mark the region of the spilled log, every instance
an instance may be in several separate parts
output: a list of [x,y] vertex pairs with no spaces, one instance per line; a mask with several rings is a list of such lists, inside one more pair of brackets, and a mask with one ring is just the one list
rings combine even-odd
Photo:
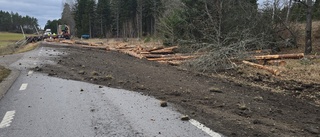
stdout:
[[79,41],[75,41],[75,44],[87,45],[91,45],[90,44],[89,42]]
[[137,58],[142,59],[143,57],[141,54],[137,54],[136,52],[128,50],[119,50],[119,51],[129,55]]
[[268,71],[274,75],[278,76],[279,74],[280,76],[280,71],[276,69],[273,69],[273,68],[258,64],[247,61],[242,61],[243,63],[248,65],[254,67],[261,69],[267,70]]
[[146,60],[153,61],[164,61],[179,60],[183,60],[195,58],[195,56],[177,56],[175,57],[171,57],[157,58],[149,58]]
[[179,46],[172,46],[174,47],[170,47],[157,50],[149,51],[150,53],[155,54],[173,54],[175,49],[179,48],[177,47]]
[[304,53],[299,53],[297,54],[287,54],[271,55],[255,56],[255,59],[262,60],[266,59],[264,60],[279,59],[299,59],[304,57]]

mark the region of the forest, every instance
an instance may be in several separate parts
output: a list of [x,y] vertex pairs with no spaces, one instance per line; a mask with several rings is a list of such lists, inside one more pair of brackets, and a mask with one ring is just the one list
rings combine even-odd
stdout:
[[[97,0],[77,0],[73,2],[65,3],[62,14],[61,20],[48,21],[47,26],[57,24],[52,22],[71,25],[72,35],[79,37],[84,34],[90,35],[93,38],[152,38],[162,40],[165,45],[179,45],[181,52],[192,52],[211,51],[192,65],[197,66],[201,66],[200,71],[216,69],[223,69],[232,67],[232,62],[228,60],[233,57],[241,58],[246,56],[246,51],[264,49],[271,49],[278,52],[281,47],[296,47],[298,34],[295,24],[300,23],[306,23],[307,17],[308,16],[310,26],[312,16],[313,21],[320,19],[320,0],[265,0],[262,6],[258,6],[257,0]],[[306,39],[309,39],[304,53],[308,54],[312,52],[311,41],[311,32],[309,29]]]
[[[196,28],[203,29],[204,22],[213,21],[212,23],[216,24],[221,20],[221,25],[226,27],[230,24],[235,27],[242,26],[242,28],[248,28],[239,23],[252,23],[266,21],[272,21],[274,25],[284,22],[302,22],[306,20],[306,4],[305,0],[285,0],[265,1],[263,6],[258,9],[257,0],[198,0],[97,0],[76,0],[75,2],[65,3],[61,20],[52,22],[66,23],[71,24],[75,27],[75,33],[79,36],[82,34],[91,34],[92,37],[123,37],[134,38],[146,36],[159,36],[163,35],[169,37],[167,33],[180,33],[173,39],[178,39],[179,35],[186,37],[203,37],[197,34],[202,32],[189,29]],[[320,19],[319,0],[315,0],[313,4],[313,19]],[[265,24],[271,24],[266,22],[258,25],[261,27]],[[286,13],[291,12],[289,17]],[[190,32],[185,32],[187,28]],[[233,22],[231,23],[223,23],[225,22]]]
[[38,30],[39,28],[38,20],[36,18],[28,16],[22,16],[17,13],[15,13],[11,12],[11,13],[0,10],[0,31],[6,32],[10,32],[21,33],[21,28],[22,26],[26,34],[27,33],[32,33],[36,32],[35,29],[36,26]]

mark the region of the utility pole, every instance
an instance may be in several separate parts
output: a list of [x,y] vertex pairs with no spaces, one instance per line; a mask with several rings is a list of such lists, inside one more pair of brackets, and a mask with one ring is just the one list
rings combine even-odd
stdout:
[[36,30],[38,35],[40,35],[38,30],[36,26],[34,25],[35,30]]
[[22,26],[20,24],[20,27],[22,31],[24,38],[26,38],[24,31]]
[[305,54],[310,54],[312,50],[312,38],[311,40],[312,32],[312,0],[307,0],[307,4],[306,7],[307,5],[306,21],[306,30],[305,45]]

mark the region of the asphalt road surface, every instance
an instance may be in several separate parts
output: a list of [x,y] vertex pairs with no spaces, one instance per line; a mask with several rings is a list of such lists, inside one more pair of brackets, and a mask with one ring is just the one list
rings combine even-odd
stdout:
[[0,63],[14,70],[13,73],[17,73],[17,79],[12,80],[8,87],[8,91],[0,101],[0,137],[82,137],[107,137],[111,136],[128,137],[142,136],[151,137],[155,136],[172,137],[203,137],[210,136],[218,137],[223,135],[221,135],[204,126],[195,120],[184,121],[180,120],[181,114],[175,111],[169,103],[169,107],[160,107],[160,101],[148,96],[144,96],[138,93],[124,90],[111,88],[77,81],[56,78],[37,72],[31,70],[37,66],[48,64],[56,64],[51,59],[62,54],[50,48],[40,47],[35,50],[23,54],[6,56],[0,58]]

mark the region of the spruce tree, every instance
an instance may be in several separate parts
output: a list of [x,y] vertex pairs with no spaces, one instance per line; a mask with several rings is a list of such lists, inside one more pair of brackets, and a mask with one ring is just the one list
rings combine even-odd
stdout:
[[97,18],[97,27],[101,30],[98,32],[100,37],[107,37],[108,34],[106,33],[110,32],[111,22],[110,0],[99,0],[97,4],[97,10],[96,8]]

